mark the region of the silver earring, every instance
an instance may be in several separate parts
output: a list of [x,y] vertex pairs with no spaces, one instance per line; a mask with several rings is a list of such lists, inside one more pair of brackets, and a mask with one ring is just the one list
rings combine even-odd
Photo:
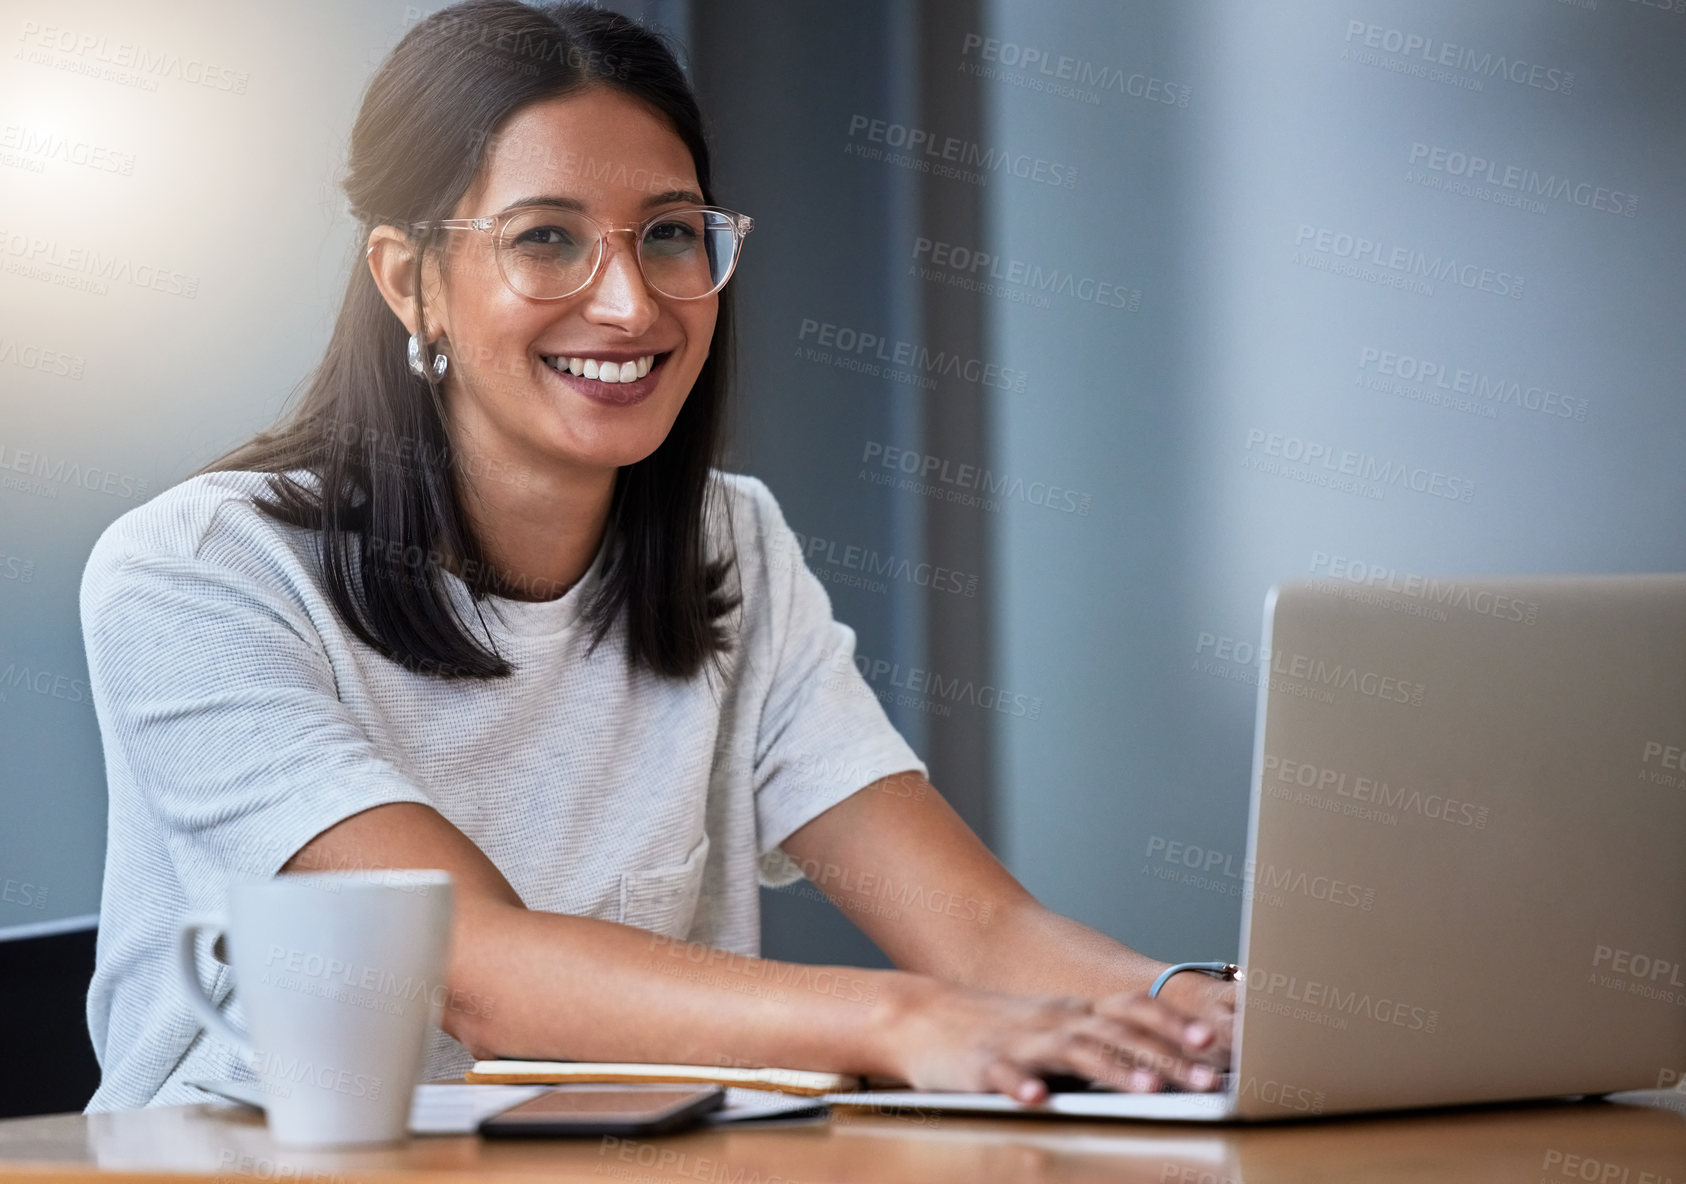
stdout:
[[[419,333],[412,333],[408,339],[407,354],[408,368],[419,378],[426,380],[429,376],[421,357],[421,341]],[[449,361],[443,353],[436,353],[432,360],[432,376],[434,381],[442,380],[446,372]]]

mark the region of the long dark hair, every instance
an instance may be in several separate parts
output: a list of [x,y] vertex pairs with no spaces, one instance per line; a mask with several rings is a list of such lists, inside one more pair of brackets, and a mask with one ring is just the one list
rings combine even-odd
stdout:
[[[444,408],[437,382],[415,377],[405,362],[407,331],[384,301],[359,253],[327,351],[289,418],[199,470],[269,472],[268,496],[253,499],[270,517],[317,533],[325,583],[339,615],[365,643],[410,668],[442,677],[497,678],[512,673],[511,663],[466,628],[442,583],[442,556],[457,558],[475,603],[500,588],[461,505]],[[501,125],[527,105],[601,85],[641,98],[665,118],[690,151],[704,200],[713,203],[703,121],[693,93],[669,49],[655,34],[617,14],[570,2],[531,7],[513,0],[470,0],[431,14],[400,41],[370,82],[351,136],[345,191],[363,229],[448,217],[477,175]],[[711,351],[670,432],[651,456],[618,470],[610,506],[604,572],[584,610],[594,649],[624,612],[629,660],[664,676],[688,677],[730,647],[721,619],[739,603],[726,589],[732,558],[707,555],[704,521],[712,468],[721,448],[732,342],[729,292],[722,290]],[[420,240],[412,288],[420,309],[424,240]],[[298,469],[315,476],[314,488],[287,475]]]

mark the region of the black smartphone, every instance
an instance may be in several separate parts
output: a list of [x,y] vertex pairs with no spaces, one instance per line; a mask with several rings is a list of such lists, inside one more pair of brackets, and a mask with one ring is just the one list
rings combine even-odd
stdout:
[[601,1135],[656,1134],[676,1131],[698,1124],[706,1114],[724,1105],[725,1089],[716,1085],[647,1084],[581,1084],[558,1086],[481,1121],[478,1133],[490,1137],[555,1137]]

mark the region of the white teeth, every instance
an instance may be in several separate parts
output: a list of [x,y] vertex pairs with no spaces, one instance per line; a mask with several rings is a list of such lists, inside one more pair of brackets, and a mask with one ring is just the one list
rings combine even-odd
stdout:
[[654,365],[654,354],[623,362],[604,361],[583,357],[548,356],[544,360],[554,369],[610,384],[631,382],[646,376]]

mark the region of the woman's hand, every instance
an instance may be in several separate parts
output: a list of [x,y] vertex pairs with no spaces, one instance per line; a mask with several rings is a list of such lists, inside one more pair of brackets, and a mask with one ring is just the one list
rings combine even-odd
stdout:
[[1186,1016],[1204,1021],[1212,1026],[1217,1035],[1217,1041],[1227,1051],[1232,1045],[1236,1000],[1236,983],[1195,972],[1184,972],[1174,976],[1165,983],[1158,998]]
[[1093,999],[1070,996],[1020,996],[975,990],[911,975],[889,1005],[884,1029],[889,1056],[899,1075],[920,1090],[997,1091],[1023,1102],[1041,1102],[1049,1092],[1041,1074],[1075,1074],[1113,1088],[1134,1092],[1155,1092],[1168,1082],[1189,1090],[1212,1090],[1229,1060],[1229,1024],[1219,1020],[1221,1006],[1211,1020],[1190,1015],[1164,997],[1149,999],[1144,992],[1126,992]]

